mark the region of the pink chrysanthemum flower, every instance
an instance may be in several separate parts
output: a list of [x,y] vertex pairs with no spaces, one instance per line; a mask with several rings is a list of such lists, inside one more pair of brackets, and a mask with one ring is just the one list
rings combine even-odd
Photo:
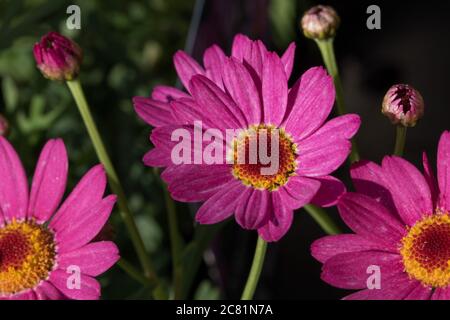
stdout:
[[[205,202],[197,212],[196,220],[203,224],[213,224],[226,219],[234,214],[237,221],[244,229],[257,230],[266,241],[277,241],[288,231],[293,219],[293,211],[311,202],[324,206],[335,205],[337,198],[346,190],[342,183],[329,175],[345,161],[351,149],[350,139],[356,132],[360,124],[359,116],[347,115],[326,122],[334,104],[335,94],[332,78],[321,68],[312,68],[303,75],[292,88],[288,89],[288,79],[293,63],[293,53],[287,62],[274,53],[268,51],[260,41],[254,42],[243,36],[236,36],[231,56],[216,61],[218,79],[214,81],[204,75],[191,73],[183,76],[185,84],[189,89],[189,95],[170,101],[170,109],[163,125],[154,129],[150,138],[155,146],[143,159],[147,166],[167,167],[162,175],[174,199],[185,202]],[[248,150],[253,140],[264,132],[279,131],[279,167],[276,173],[264,176],[260,170],[266,166],[260,161],[252,164],[235,162],[219,164],[174,164],[171,157],[177,142],[172,141],[172,133],[181,127],[194,135],[194,121],[202,121],[204,128],[215,129],[222,133],[229,129],[241,130],[241,134],[234,136],[231,158],[236,159],[237,150]],[[156,123],[151,119],[161,119],[161,113],[155,114],[154,110],[147,109],[147,122]],[[189,70],[192,62],[177,69]],[[221,141],[224,151],[227,147],[226,141]],[[202,145],[200,150],[205,151],[206,146]]]
[[119,256],[117,247],[111,242],[91,242],[101,229],[108,219],[116,200],[114,195],[103,198],[106,185],[106,175],[101,165],[94,167],[87,173],[60,207],[60,203],[65,191],[68,169],[68,162],[66,150],[62,140],[50,140],[42,151],[35,171],[30,194],[25,172],[19,159],[13,148],[5,138],[0,138],[0,300],[9,299],[29,300],[36,299],[98,299],[100,295],[100,285],[94,277],[104,272],[117,262]]
[[349,299],[377,299],[450,300],[450,132],[445,132],[442,136],[438,147],[437,166],[437,182],[425,153],[423,158],[424,174],[407,161],[397,157],[385,157],[381,167],[371,162],[361,162],[353,168],[351,174],[358,193],[346,193],[339,201],[338,206],[342,219],[356,233],[322,238],[312,245],[312,255],[323,264],[322,279],[333,286],[346,289],[363,289],[345,298]]

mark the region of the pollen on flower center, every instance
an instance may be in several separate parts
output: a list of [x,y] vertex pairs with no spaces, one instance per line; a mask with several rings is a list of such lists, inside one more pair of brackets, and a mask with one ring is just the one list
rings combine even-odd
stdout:
[[402,247],[400,251],[403,258],[405,269],[410,277],[420,281],[425,285],[435,287],[433,288],[445,287],[450,284],[450,217],[448,213],[439,213],[434,215],[427,217],[416,223],[402,240]]
[[[290,137],[284,130],[266,125],[258,125],[251,127],[240,134],[235,140],[233,146],[233,174],[236,179],[240,180],[246,185],[257,189],[273,191],[286,184],[289,178],[294,175],[297,167],[296,159],[297,147]],[[263,155],[267,155],[267,159],[261,158],[260,148],[265,147],[266,152],[262,152]],[[263,134],[266,140],[260,138]],[[277,149],[275,143],[278,145],[278,151]]]
[[47,228],[32,221],[25,221],[23,222],[14,221],[0,228],[0,297],[12,295],[34,287],[47,278],[55,263],[55,249],[54,236]]

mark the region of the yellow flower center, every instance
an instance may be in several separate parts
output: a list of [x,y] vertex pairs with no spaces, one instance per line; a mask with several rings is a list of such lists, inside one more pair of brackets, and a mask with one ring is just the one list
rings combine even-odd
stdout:
[[447,287],[450,283],[450,217],[448,213],[444,213],[438,212],[437,214],[430,216],[424,218],[413,226],[402,240],[402,246],[400,251],[403,258],[405,269],[409,276],[419,281],[424,285],[436,288]]
[[297,147],[290,136],[282,129],[266,125],[255,125],[244,131],[234,140],[233,147],[233,175],[245,185],[250,186],[256,189],[274,191],[288,182],[289,177],[293,176],[297,167],[296,156],[297,158]]
[[14,220],[0,229],[0,297],[12,295],[34,287],[47,278],[55,263],[55,249],[54,236],[47,228],[32,221],[27,221],[19,222]]

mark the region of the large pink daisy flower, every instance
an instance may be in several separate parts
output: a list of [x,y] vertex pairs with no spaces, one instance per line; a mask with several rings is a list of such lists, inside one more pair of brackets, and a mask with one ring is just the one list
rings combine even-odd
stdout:
[[[196,216],[196,220],[203,224],[213,224],[226,219],[234,214],[237,222],[245,229],[257,230],[266,241],[277,241],[287,232],[293,221],[293,211],[311,202],[326,206],[335,204],[337,197],[345,191],[343,184],[329,175],[345,161],[351,149],[350,139],[356,132],[360,124],[359,116],[347,115],[326,122],[334,104],[335,94],[332,78],[321,68],[312,68],[301,77],[292,88],[288,89],[288,78],[291,68],[277,54],[270,52],[259,42],[254,42],[238,36],[233,45],[233,56],[216,62],[220,78],[214,81],[201,74],[183,78],[190,94],[170,102],[170,114],[173,119],[154,129],[150,138],[155,146],[144,158],[144,164],[151,166],[167,167],[162,175],[174,199],[185,202],[204,202]],[[262,163],[250,164],[185,164],[175,165],[170,156],[176,144],[171,138],[172,133],[181,127],[194,134],[193,121],[202,121],[204,128],[213,128],[223,132],[228,129],[240,129],[243,133],[235,137],[232,145],[248,149],[251,141],[261,133],[277,129],[279,133],[279,169],[275,174],[261,175]],[[149,121],[158,116],[148,112]],[[236,158],[236,151],[230,156]],[[181,69],[189,69],[187,64]]]
[[[222,78],[222,68],[227,56],[220,47],[216,45],[211,45],[205,52],[203,56],[203,67],[186,53],[180,50],[175,54],[173,60],[178,76],[188,93],[186,93],[176,88],[162,85],[157,86],[153,89],[151,97],[134,97],[133,101],[137,114],[146,122],[154,127],[177,123],[177,117],[173,116],[170,102],[176,99],[185,98],[189,98],[189,94],[190,90],[189,83],[192,77],[196,75],[202,75],[209,79],[222,89],[224,88]],[[232,52],[232,56],[240,60],[253,61],[257,69],[262,69],[262,56],[268,51],[260,40],[253,41],[244,35],[239,34],[234,37]],[[289,78],[292,72],[294,62],[295,48],[295,43],[291,43],[281,58],[287,78]]]
[[[423,158],[424,174],[407,161],[397,157],[385,157],[381,167],[369,161],[358,164],[350,171],[358,193],[348,193],[339,200],[338,206],[342,219],[356,233],[326,237],[315,242],[312,246],[312,255],[323,263],[322,279],[333,286],[346,289],[363,289],[345,298],[349,299],[411,299],[418,300],[427,299],[446,300],[450,299],[450,132],[445,132],[442,136],[438,147],[437,168],[437,182],[425,154]],[[375,270],[379,271],[378,285],[374,287],[372,282]]]
[[98,299],[100,295],[100,285],[94,277],[99,275],[116,263],[119,258],[118,250],[114,243],[108,241],[100,242],[91,242],[107,221],[116,200],[114,195],[103,198],[106,185],[106,176],[102,166],[96,166],[87,173],[60,207],[60,203],[65,191],[68,169],[68,162],[66,150],[62,140],[50,140],[42,151],[35,171],[30,194],[25,172],[15,151],[5,138],[0,138],[0,299]]

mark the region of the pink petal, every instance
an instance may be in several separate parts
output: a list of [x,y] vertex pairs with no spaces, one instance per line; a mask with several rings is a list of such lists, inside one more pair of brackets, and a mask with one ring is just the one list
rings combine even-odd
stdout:
[[404,159],[397,157],[384,157],[382,167],[384,172],[387,185],[391,192],[394,203],[401,218],[407,225],[412,226],[425,215],[433,213],[433,206],[429,187],[425,179],[418,169]]
[[205,75],[205,72],[201,66],[193,59],[189,55],[184,52],[180,50],[174,56],[174,64],[178,75],[185,88],[188,90],[190,90],[189,84],[192,77],[196,75]]
[[298,149],[298,166],[297,173],[303,175],[311,177],[317,177],[329,174],[337,169],[347,158],[351,150],[351,144],[348,139],[354,136],[360,125],[360,118],[356,115],[345,115],[333,119],[329,121],[321,128],[309,137],[297,143]]
[[369,251],[388,251],[388,249],[382,244],[369,240],[362,236],[354,234],[343,234],[339,235],[327,236],[315,241],[311,247],[311,253],[314,258],[323,263],[329,259],[339,254],[345,253]]
[[322,67],[308,69],[289,92],[287,109],[289,113],[286,114],[285,129],[298,140],[304,139],[319,128],[324,122],[330,113],[332,109],[335,99],[335,91],[332,79]]
[[113,242],[106,241],[100,242],[90,243],[76,250],[59,254],[58,259],[58,268],[64,271],[71,266],[75,265],[80,268],[81,273],[91,276],[97,276],[103,273],[113,266],[120,258],[117,246]]
[[367,288],[367,281],[371,274],[369,268],[372,266],[379,266],[382,278],[381,287],[386,283],[382,280],[388,278],[403,271],[402,257],[398,254],[375,251],[365,251],[363,252],[357,252],[343,253],[335,256],[329,259],[324,263],[321,276],[322,280],[333,286],[343,289],[362,289]]
[[[202,140],[203,144],[199,142],[195,141],[195,136],[194,127],[192,126],[170,125],[172,126],[165,126],[152,129],[151,140],[152,142],[158,150],[158,159],[170,159],[170,164],[174,164],[171,157],[173,149],[176,146],[182,141],[188,145],[190,141],[191,153],[190,162],[194,164],[198,156],[202,156],[205,149],[210,143],[207,139]],[[176,137],[172,138],[172,134],[178,130],[185,130],[186,137],[178,139]],[[214,136],[215,142],[225,144],[225,141],[220,141],[221,136]],[[224,154],[227,151],[224,144],[223,148]],[[224,133],[221,137],[227,137]],[[201,164],[206,159],[197,159],[202,160]]]
[[282,63],[283,63],[286,76],[287,79],[289,79],[291,75],[293,69],[294,63],[295,54],[296,46],[294,42],[292,42],[284,53],[281,58]]
[[67,252],[82,247],[91,241],[99,232],[105,224],[109,217],[117,197],[114,195],[110,195],[104,199],[99,203],[97,203],[83,212],[76,221],[73,217],[68,217],[63,220],[56,230],[56,234],[55,239],[58,244],[58,252],[60,253]]
[[262,191],[251,188],[246,188],[241,197],[236,209],[235,214],[236,220],[241,227],[248,230],[254,230],[259,228],[266,224],[270,216],[272,208],[272,201],[271,196],[269,192],[265,190]]
[[225,65],[223,71],[223,80],[227,90],[243,112],[247,120],[248,124],[259,124],[262,118],[261,111],[262,113],[262,108],[258,90],[248,70],[235,58],[225,59]]
[[267,224],[257,230],[259,234],[266,242],[274,242],[278,241],[287,233],[290,228],[292,224],[293,218],[293,210],[284,205],[283,200],[278,192],[274,192],[272,195],[273,209],[273,217],[269,220]]
[[0,217],[3,216],[3,219],[0,218],[0,224],[2,224],[2,220],[10,221],[14,218],[18,219],[22,219],[26,217],[28,202],[28,186],[25,171],[17,154],[9,142],[4,137],[0,136],[0,175],[1,179],[0,188]]
[[396,219],[388,210],[375,200],[364,195],[355,193],[348,193],[342,196],[338,204],[338,208],[342,219],[354,232],[372,241],[384,244],[388,250],[395,251],[399,242],[406,231],[406,229],[399,220]]
[[228,95],[226,94],[210,80],[203,76],[194,76],[190,83],[190,89],[194,98],[203,111],[216,125],[216,129],[229,129],[246,128],[247,126],[246,120],[244,115],[240,109]]
[[241,61],[246,57],[250,57],[251,56],[252,44],[253,41],[248,38],[248,37],[242,34],[237,34],[234,38],[232,46],[232,56],[236,58]]
[[346,188],[344,184],[338,179],[331,176],[323,176],[325,177],[315,178],[315,179],[320,182],[320,188],[315,195],[311,201],[311,203],[321,207],[328,207],[335,206],[339,200],[340,197],[346,192]]
[[268,52],[263,43],[259,40],[253,41],[244,35],[238,34],[234,39],[232,49],[232,57],[236,58],[250,69],[255,81],[260,81],[265,57]]
[[440,198],[439,202],[440,206],[450,212],[450,131],[445,131],[442,135],[439,144],[438,148],[437,165],[437,173],[439,185],[440,193]]
[[320,182],[317,180],[299,176],[293,176],[289,178],[289,179],[287,184],[278,190],[284,204],[291,209],[296,209],[300,208],[309,203],[314,196],[320,188]]
[[60,138],[56,140],[49,140],[43,149],[39,158],[36,168],[31,189],[28,212],[28,217],[34,217],[37,221],[42,222],[47,221],[56,210],[64,194],[67,180],[68,164],[67,152],[64,143]]
[[353,182],[357,192],[368,196],[379,202],[384,206],[389,209],[389,211],[396,214],[397,211],[394,205],[391,193],[390,192],[385,181],[383,169],[374,162],[366,161],[360,161],[360,162],[353,164],[350,171]]
[[279,57],[274,53],[268,53],[264,62],[262,74],[262,96],[264,108],[264,124],[271,124],[278,126],[281,122],[283,120],[286,109],[288,91],[287,80],[283,65]]
[[191,97],[187,99],[180,99],[171,103],[172,114],[177,123],[184,125],[194,125],[194,122],[201,121],[204,128],[217,128],[216,124],[210,118],[207,111],[198,105]]
[[99,299],[101,290],[100,285],[95,279],[83,274],[80,274],[80,286],[79,288],[68,286],[68,283],[72,284],[72,280],[68,277],[73,276],[71,273],[67,273],[61,270],[54,270],[50,275],[49,281],[66,296],[71,299],[78,300],[95,300]]
[[243,61],[251,67],[256,73],[256,77],[260,79],[262,79],[263,70],[266,58],[269,54],[265,46],[261,40],[257,40],[252,42],[251,56],[249,57],[244,57]]
[[189,95],[182,91],[173,87],[172,87],[160,85],[155,87],[154,88],[152,92],[152,99],[158,101],[165,102],[167,103],[172,101],[175,100],[183,98],[189,98]]
[[236,208],[239,203],[241,196],[246,187],[238,180],[235,179],[222,186],[224,187],[216,193],[203,204],[198,211],[196,215],[196,219],[199,223],[204,224],[214,224],[222,221],[233,215]]
[[35,290],[36,295],[38,300],[63,300],[67,299],[62,293],[49,282],[47,281],[43,281]]
[[[161,151],[161,155],[166,154],[170,159],[173,148],[181,142],[178,140],[172,141],[172,134],[177,130],[183,129],[187,131],[186,134],[189,134],[189,140],[185,141],[186,143],[191,142],[191,152],[194,153],[195,151],[199,152],[203,152],[203,149],[206,143],[204,140],[202,145],[199,143],[194,143],[194,126],[169,125],[171,126],[166,126],[155,128],[153,130],[150,138],[155,147]],[[194,157],[192,153],[192,162],[194,161]],[[171,161],[172,165],[173,163],[172,159]]]
[[403,299],[406,300],[416,300],[414,301],[421,300],[430,300],[432,293],[432,288],[423,286],[421,283],[416,283],[416,287]]
[[221,48],[216,45],[213,45],[206,50],[203,58],[204,64],[206,71],[206,76],[214,82],[219,88],[223,89],[222,74],[222,67],[226,58],[224,53]]
[[63,227],[65,221],[73,219],[75,221],[81,218],[84,211],[101,201],[106,187],[106,175],[102,165],[97,165],[90,170],[81,180],[64,202],[53,218],[50,223],[50,228],[57,230]]
[[446,288],[436,288],[431,298],[433,300],[450,300],[450,288],[448,287]]
[[205,201],[211,197],[217,192],[226,184],[235,178],[232,175],[230,166],[226,165],[181,165],[177,166],[172,166],[168,168],[162,173],[161,178],[168,184],[171,195],[175,200],[182,202],[198,202]]
[[154,148],[146,153],[143,158],[143,162],[146,166],[153,167],[165,167],[170,165],[173,164],[172,161],[170,153],[167,152],[158,148]]
[[383,279],[383,273],[382,275],[381,290],[373,289],[375,290],[366,289],[355,293],[348,296],[343,299],[346,300],[402,300],[404,299],[417,288],[418,282],[410,279],[408,277],[405,273],[400,273],[389,278],[384,280]]
[[169,103],[154,100],[150,98],[140,97],[133,97],[133,104],[136,112],[140,118],[150,125],[154,127],[158,127],[174,123],[174,119],[172,115]]
[[21,293],[10,296],[4,298],[0,296],[0,300],[17,300],[21,301],[30,300],[36,300],[38,299],[35,292],[32,290],[30,289],[26,291]]
[[436,207],[439,195],[439,188],[438,183],[435,176],[427,155],[424,151],[423,154],[422,158],[423,162],[424,176],[429,186],[432,197],[433,207]]

